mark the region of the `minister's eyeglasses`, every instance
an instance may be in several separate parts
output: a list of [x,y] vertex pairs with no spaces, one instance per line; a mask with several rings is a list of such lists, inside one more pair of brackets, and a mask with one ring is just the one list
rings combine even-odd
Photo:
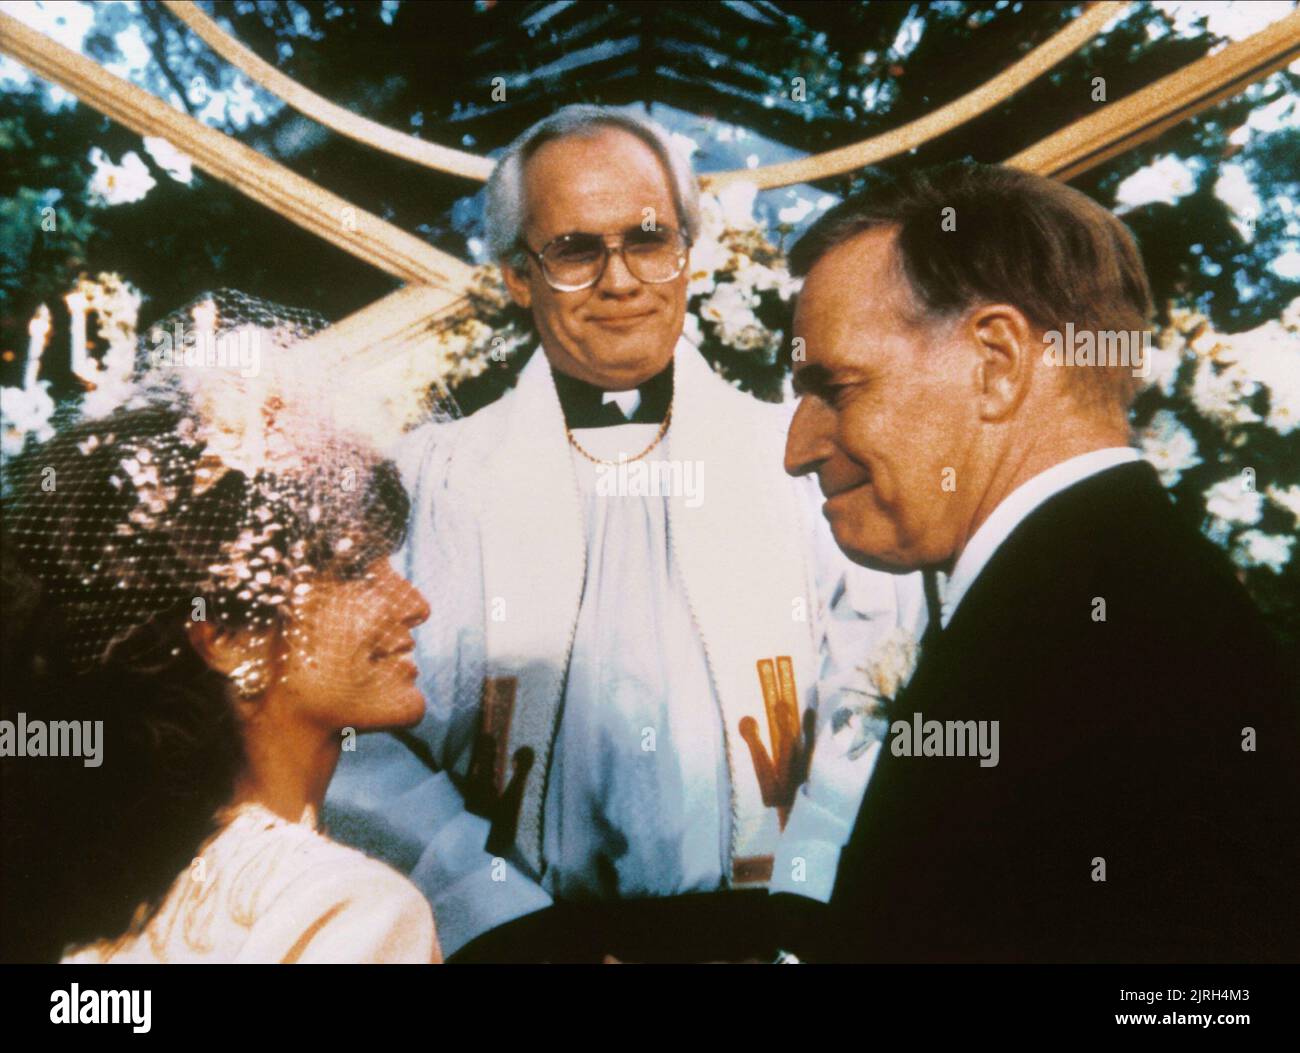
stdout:
[[642,282],[656,284],[672,281],[685,269],[690,240],[673,227],[660,226],[654,229],[632,228],[619,235],[603,235],[579,232],[561,235],[549,242],[539,251],[534,251],[525,242],[521,247],[538,261],[547,284],[557,291],[576,291],[591,287],[600,281],[608,265],[611,252],[619,252],[630,273]]

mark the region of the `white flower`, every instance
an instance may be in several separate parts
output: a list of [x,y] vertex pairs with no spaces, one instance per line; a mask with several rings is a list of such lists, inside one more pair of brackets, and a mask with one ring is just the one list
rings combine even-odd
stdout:
[[1275,573],[1281,573],[1290,558],[1292,546],[1296,540],[1292,537],[1266,534],[1258,530],[1247,530],[1239,536],[1232,552],[1233,562],[1246,569],[1261,566],[1267,567]]
[[1293,485],[1285,489],[1270,486],[1267,490],[1267,494],[1274,504],[1290,512],[1295,517],[1296,528],[1300,530],[1300,485]]
[[1198,454],[1195,439],[1172,411],[1162,409],[1157,412],[1139,436],[1144,456],[1158,471],[1163,485],[1168,488],[1179,483],[1182,472],[1203,463],[1202,458]]
[[38,441],[46,441],[54,435],[54,428],[49,424],[56,405],[48,393],[49,381],[40,381],[30,388],[0,387],[0,425],[3,429],[0,443],[5,457],[14,457],[22,452],[27,434],[35,434]]
[[1252,242],[1254,233],[1253,223],[1263,211],[1261,202],[1243,166],[1239,164],[1227,164],[1220,167],[1220,174],[1214,188],[1215,196],[1227,206],[1232,214],[1232,222],[1245,241]]
[[1284,328],[1292,332],[1300,332],[1300,297],[1296,297],[1284,308],[1280,318],[1280,322]]
[[1188,320],[1188,328],[1189,338],[1186,342],[1187,348],[1197,356],[1214,357],[1223,353],[1223,338],[1210,325],[1208,320],[1201,316],[1193,315]]
[[[1214,396],[1224,395],[1224,385],[1235,386],[1241,395],[1253,393],[1262,383],[1268,395],[1268,425],[1282,435],[1287,435],[1300,427],[1300,338],[1283,322],[1271,321],[1251,330],[1233,335],[1215,344],[1214,357],[1228,367],[1219,378],[1206,378],[1202,388],[1210,403],[1218,404]],[[1238,409],[1236,419],[1260,420],[1258,416],[1248,410],[1245,418]]]
[[694,297],[712,294],[716,287],[715,272],[711,270],[697,272],[692,272],[692,277],[688,284],[687,295],[688,301]]
[[[1294,371],[1300,367],[1300,362],[1293,361],[1291,365],[1292,372],[1287,376],[1285,382],[1269,383],[1270,404],[1266,423],[1281,435],[1288,435],[1300,427],[1300,380]],[[1292,355],[1293,359],[1300,358],[1300,354]]]
[[856,723],[855,737],[848,750],[849,759],[855,760],[865,754],[881,737],[881,722],[888,718],[888,704],[894,701],[913,675],[917,663],[919,646],[913,634],[896,627],[879,644],[868,666],[859,667],[865,678],[864,687],[849,686],[845,689],[862,697],[862,701],[840,708],[834,715],[831,728],[835,731],[850,723]]
[[764,332],[757,318],[751,313],[731,316],[720,325],[718,335],[723,342],[739,350],[754,350],[762,345]]
[[1232,335],[1228,339],[1230,343],[1230,354],[1233,359],[1247,365],[1252,357],[1258,354],[1279,351],[1289,351],[1293,353],[1300,347],[1295,333],[1290,332],[1280,321],[1268,321],[1254,329]]
[[1169,308],[1171,332],[1181,333],[1190,332],[1208,321],[1204,315],[1195,310],[1179,304],[1174,304]]
[[1262,513],[1263,495],[1247,487],[1244,477],[1234,476],[1212,485],[1205,493],[1206,509],[1209,514],[1230,523],[1236,523],[1251,526],[1258,522]]
[[180,151],[164,138],[152,136],[145,136],[143,142],[146,150],[157,164],[173,179],[187,185],[191,184],[193,176],[193,162],[190,156]]
[[115,370],[95,379],[96,387],[85,395],[80,406],[81,413],[87,417],[94,418],[105,416],[121,405],[134,393],[136,386],[128,372]]
[[735,330],[724,330],[723,340],[738,350],[745,351],[759,350],[766,347],[772,339],[772,334],[760,325],[753,324],[744,326]]
[[85,417],[104,416],[125,402],[135,390],[133,376],[137,348],[136,331],[142,294],[114,272],[99,273],[95,280],[83,277],[74,289],[84,297],[88,309],[97,313],[99,334],[109,343],[94,379],[94,387],[83,398],[80,409]]
[[787,268],[783,266],[774,268],[756,262],[747,256],[740,256],[733,280],[756,291],[776,290],[783,301],[787,299],[800,288],[802,281],[791,276]]
[[1244,401],[1258,389],[1256,384],[1237,363],[1217,364],[1214,359],[1206,357],[1199,362],[1194,377],[1191,393],[1192,400],[1203,416],[1225,429],[1237,424],[1256,422],[1261,419]]
[[1144,381],[1145,386],[1157,388],[1167,397],[1172,395],[1174,382],[1184,356],[1181,347],[1165,347],[1157,345],[1149,349],[1150,372]]
[[1171,19],[1174,33],[1184,37],[1201,37],[1207,33],[1233,40],[1242,40],[1292,12],[1293,5],[1282,0],[1264,0],[1248,3],[1213,0],[1156,0],[1153,6]]
[[86,191],[93,204],[110,206],[142,200],[156,184],[143,160],[133,151],[127,153],[123,158],[121,165],[115,165],[99,147],[93,147],[90,153],[90,160],[96,167]]
[[1123,180],[1116,191],[1116,211],[1128,211],[1150,203],[1164,202],[1172,205],[1195,189],[1195,176],[1192,170],[1180,159],[1168,153]]
[[752,312],[752,308],[758,305],[758,298],[755,294],[734,282],[727,281],[718,285],[711,296],[701,304],[700,315],[704,319],[726,327],[737,328],[757,324],[757,319]]
[[900,628],[895,628],[883,639],[878,647],[872,663],[865,669],[870,686],[878,698],[890,700],[895,699],[911,678],[917,662],[919,649],[918,642],[913,634]]
[[1278,276],[1292,281],[1300,279],[1300,251],[1292,249],[1281,254],[1271,262],[1270,267]]
[[690,283],[687,292],[688,299],[693,296],[711,293],[715,289],[715,273],[729,267],[733,254],[716,239],[711,237],[702,239],[691,247],[689,262]]
[[476,346],[490,341],[495,332],[491,326],[476,318],[470,318],[463,321],[462,325],[471,344]]
[[723,342],[740,350],[755,350],[767,345],[771,337],[751,309],[759,305],[758,295],[733,281],[719,284],[711,296],[700,305],[700,317],[717,325],[718,336]]
[[737,182],[729,185],[720,192],[719,196],[723,217],[729,229],[740,230],[753,228],[758,226],[752,213],[757,193],[757,186],[747,182]]
[[717,197],[713,193],[703,192],[699,196],[700,218],[700,229],[695,248],[707,241],[720,242],[726,232],[727,224],[723,214],[721,205]]
[[759,291],[767,291],[776,288],[779,282],[779,276],[778,272],[762,264],[756,262],[747,256],[741,256],[733,279],[737,284]]
[[758,187],[751,183],[730,183],[714,194],[699,194],[699,213],[703,229],[720,237],[724,230],[749,230],[758,225],[754,220],[754,199],[758,194]]
[[1276,322],[1271,322],[1248,333],[1234,337],[1243,371],[1266,387],[1268,394],[1268,413],[1265,423],[1281,435],[1288,435],[1300,427],[1300,341]]

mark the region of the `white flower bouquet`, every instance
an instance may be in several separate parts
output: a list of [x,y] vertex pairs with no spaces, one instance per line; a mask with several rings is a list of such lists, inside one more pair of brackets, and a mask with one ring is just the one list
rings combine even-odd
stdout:
[[1203,314],[1173,308],[1169,325],[1160,332],[1149,384],[1136,400],[1133,419],[1142,453],[1156,468],[1178,507],[1217,545],[1227,552],[1259,605],[1286,637],[1300,637],[1300,568],[1293,557],[1297,532],[1300,528],[1300,299],[1294,300],[1277,319],[1243,333],[1218,333]]
[[849,749],[849,759],[858,759],[874,743],[883,739],[900,694],[910,681],[919,659],[919,642],[911,632],[897,628],[883,638],[869,662],[858,669],[863,678],[861,687],[849,685],[844,690],[860,697],[860,701],[838,708],[832,716],[832,731],[836,733],[847,724],[854,724],[855,738]]

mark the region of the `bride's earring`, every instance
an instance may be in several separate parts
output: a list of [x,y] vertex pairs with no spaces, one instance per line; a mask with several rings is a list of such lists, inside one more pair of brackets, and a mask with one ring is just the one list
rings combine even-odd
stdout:
[[237,693],[241,699],[250,700],[262,695],[267,687],[264,665],[261,661],[249,660],[242,663],[230,672],[230,676],[235,685]]

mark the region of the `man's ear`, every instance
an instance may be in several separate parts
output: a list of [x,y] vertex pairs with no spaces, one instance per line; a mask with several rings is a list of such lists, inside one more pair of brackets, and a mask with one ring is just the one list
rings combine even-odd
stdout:
[[501,267],[502,275],[507,288],[513,300],[521,307],[527,309],[531,308],[531,285],[526,272],[518,271],[512,262],[502,262]]
[[261,649],[250,640],[245,633],[226,632],[208,621],[190,621],[186,626],[189,639],[195,650],[208,666],[218,672],[228,676],[242,664],[261,655]]
[[1041,354],[1041,343],[1035,339],[1034,328],[1019,309],[1006,303],[981,306],[967,320],[967,330],[975,342],[978,364],[976,373],[978,405],[981,419],[992,421],[1003,420],[1015,412],[1028,392],[1036,357]]

